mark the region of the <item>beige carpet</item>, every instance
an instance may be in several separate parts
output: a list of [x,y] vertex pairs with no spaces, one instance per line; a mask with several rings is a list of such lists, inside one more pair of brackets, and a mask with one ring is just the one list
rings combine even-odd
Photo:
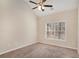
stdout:
[[34,44],[30,46],[22,48],[23,49],[20,49],[7,53],[0,56],[0,58],[73,58],[77,57],[75,58],[79,57],[76,50],[69,49],[60,47],[54,46],[43,44],[37,43],[39,44]]

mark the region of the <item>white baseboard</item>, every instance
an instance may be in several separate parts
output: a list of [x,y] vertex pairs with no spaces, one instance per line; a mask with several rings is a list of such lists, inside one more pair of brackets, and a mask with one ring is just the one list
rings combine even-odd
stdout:
[[20,46],[16,48],[5,51],[1,53],[0,54],[0,55],[13,51],[21,48],[26,47],[33,44],[38,43],[36,42],[31,42],[31,43],[24,45]]
[[64,46],[53,44],[46,43],[44,42],[38,42],[44,44],[53,45],[61,47],[70,49],[77,50],[77,48],[75,48]]

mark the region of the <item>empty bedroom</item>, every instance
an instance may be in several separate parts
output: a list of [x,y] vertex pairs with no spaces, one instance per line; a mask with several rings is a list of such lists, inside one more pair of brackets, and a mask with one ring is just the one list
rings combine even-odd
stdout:
[[0,0],[0,58],[79,58],[79,8],[78,3],[79,5],[79,0]]

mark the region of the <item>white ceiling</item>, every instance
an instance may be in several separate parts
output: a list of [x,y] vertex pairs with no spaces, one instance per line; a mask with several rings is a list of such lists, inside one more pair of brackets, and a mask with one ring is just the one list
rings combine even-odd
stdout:
[[[77,8],[77,5],[79,0],[48,0],[45,2],[45,4],[50,4],[54,6],[53,8],[45,8],[45,11],[44,12],[38,10],[38,9],[33,10],[35,14],[39,16],[46,16],[46,15],[52,14],[52,13],[60,12],[60,11],[69,10],[71,9]],[[24,1],[24,0],[12,0],[12,1],[17,1],[17,3],[16,3],[17,5],[14,5],[18,7],[20,6],[20,9],[22,9],[24,5],[23,4],[22,1]],[[27,6],[27,4],[29,5],[31,9],[36,6],[35,4],[29,3],[29,0],[25,0],[27,2],[27,4],[25,4],[25,6]],[[6,5],[5,6],[7,6],[8,3],[5,0],[0,0],[0,5],[1,3]],[[41,0],[31,0],[37,2]],[[5,3],[2,3],[3,1],[5,1]],[[7,1],[11,1],[11,0],[7,0]],[[19,2],[19,3],[18,3]],[[6,4],[7,3],[7,4]],[[12,3],[11,3],[12,4]],[[18,6],[19,5],[19,6]],[[22,8],[21,8],[22,7]]]
[[[40,11],[37,9],[33,10],[36,15],[41,16],[45,16],[55,12],[60,12],[61,11],[73,9],[78,7],[77,6],[78,0],[48,0],[44,3],[46,4],[50,4],[54,6],[53,8],[45,8],[45,11],[44,12]],[[29,0],[26,0],[30,7],[31,8],[35,7],[37,5],[35,5],[31,3],[29,3]],[[36,2],[38,1],[36,0],[31,0]]]

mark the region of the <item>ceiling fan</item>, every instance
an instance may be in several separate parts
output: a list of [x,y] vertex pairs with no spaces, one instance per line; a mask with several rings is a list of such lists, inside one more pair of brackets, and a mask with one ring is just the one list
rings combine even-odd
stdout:
[[40,2],[38,3],[35,2],[30,0],[29,2],[32,3],[36,5],[37,6],[31,9],[36,9],[37,8],[42,11],[44,11],[44,8],[47,7],[53,7],[53,5],[45,5],[43,4],[47,1],[45,0],[40,0]]

